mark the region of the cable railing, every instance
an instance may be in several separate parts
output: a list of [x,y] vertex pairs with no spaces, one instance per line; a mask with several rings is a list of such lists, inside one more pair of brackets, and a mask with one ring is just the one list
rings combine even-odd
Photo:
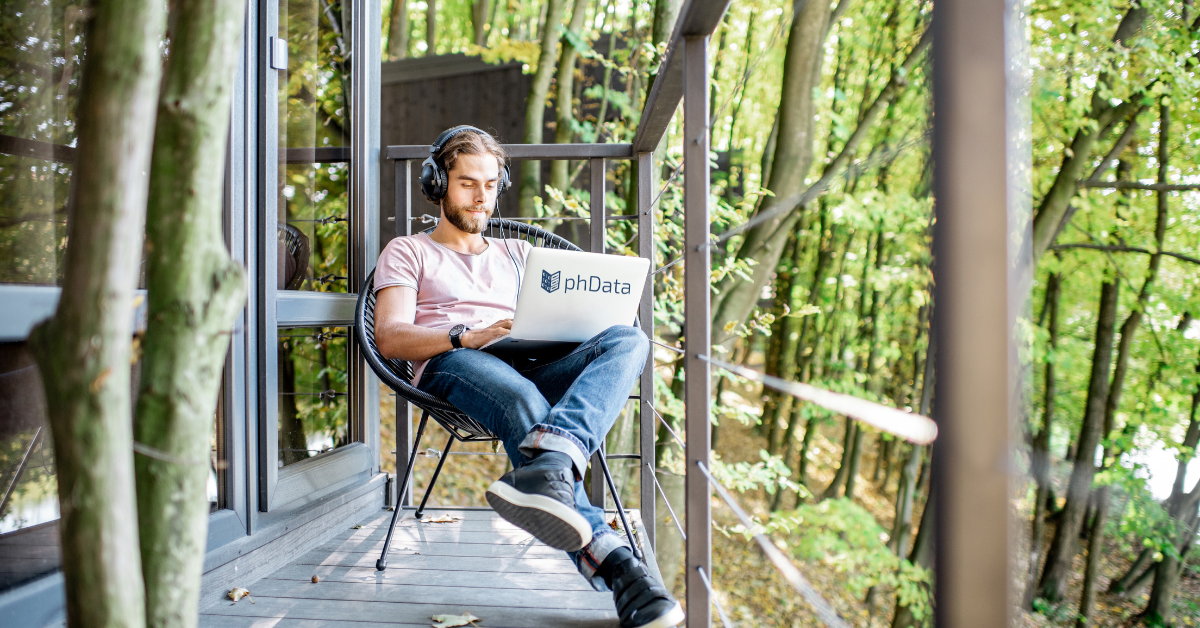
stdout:
[[[930,418],[843,393],[837,393],[806,384],[788,381],[704,355],[696,355],[702,361],[829,411],[861,422],[916,444],[927,445],[937,438],[937,426]],[[830,628],[848,628],[848,624],[839,616],[834,608],[811,584],[764,531],[751,536],[769,561],[786,581],[805,601],[820,620]],[[717,480],[704,462],[696,461],[696,467],[746,530],[751,534],[759,526],[741,506],[725,486]],[[709,575],[701,565],[697,570],[724,627],[730,628],[734,625],[721,605]],[[665,491],[654,475],[655,485],[682,538],[686,541],[687,536]],[[680,446],[686,448],[686,444],[657,409],[650,405],[650,409],[666,430]]]

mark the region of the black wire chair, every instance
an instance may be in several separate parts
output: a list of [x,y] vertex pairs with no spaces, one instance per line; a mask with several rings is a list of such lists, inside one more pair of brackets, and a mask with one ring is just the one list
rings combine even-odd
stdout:
[[[420,408],[422,413],[407,465],[396,493],[397,499],[382,553],[376,564],[377,571],[385,570],[393,533],[402,511],[400,501],[407,489],[428,419],[432,416],[450,435],[414,517],[420,518],[454,442],[498,441],[497,437],[476,421],[445,400],[425,393],[411,384],[413,373],[412,366],[408,361],[385,358],[380,352],[376,343],[374,314],[376,299],[374,292],[374,271],[372,271],[362,286],[356,308],[355,325],[357,337],[366,361],[379,378],[401,398]],[[582,250],[566,239],[534,226],[493,217],[483,235],[501,239],[523,239],[535,246],[577,251]],[[606,483],[634,554],[640,559],[644,557],[634,537],[602,449],[598,457]]]

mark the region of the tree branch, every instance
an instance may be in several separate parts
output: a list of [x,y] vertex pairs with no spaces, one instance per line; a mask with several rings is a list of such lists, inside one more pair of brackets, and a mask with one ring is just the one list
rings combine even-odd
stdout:
[[1088,188],[1111,189],[1132,189],[1162,191],[1193,191],[1200,190],[1200,184],[1176,184],[1154,183],[1143,183],[1135,181],[1102,181],[1082,180],[1078,182],[1078,187]]
[[[1114,245],[1104,245],[1081,243],[1069,243],[1051,246],[1051,250],[1079,249],[1087,249],[1104,251],[1109,252],[1128,252],[1152,255],[1157,252],[1145,248],[1137,247]],[[1200,259],[1179,253],[1164,251],[1158,251],[1157,253],[1175,258],[1195,264],[1200,265]]]

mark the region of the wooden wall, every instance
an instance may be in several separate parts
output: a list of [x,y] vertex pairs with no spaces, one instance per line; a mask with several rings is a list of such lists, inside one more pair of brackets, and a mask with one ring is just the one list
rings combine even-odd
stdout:
[[[520,63],[492,65],[477,58],[456,54],[410,59],[383,63],[381,75],[381,133],[383,145],[429,144],[445,129],[462,124],[469,124],[490,132],[502,143],[521,143],[524,130],[525,102],[533,76],[523,74]],[[395,235],[395,224],[387,218],[394,215],[394,168],[392,162],[384,161],[381,174],[380,215],[381,249]],[[428,202],[414,184],[413,213],[437,215],[437,208]],[[516,183],[501,201],[501,215],[514,217],[517,213]],[[413,162],[414,182],[420,171],[419,162]],[[518,176],[519,164],[512,163],[514,178]],[[414,223],[414,231],[429,226]],[[544,141],[553,141],[551,131]]]

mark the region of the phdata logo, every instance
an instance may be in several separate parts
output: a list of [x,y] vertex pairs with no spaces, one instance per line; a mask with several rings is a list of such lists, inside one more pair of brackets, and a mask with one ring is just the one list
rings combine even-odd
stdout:
[[567,278],[564,283],[561,278],[561,270],[553,273],[543,270],[541,278],[541,288],[548,293],[552,293],[563,287],[564,292],[579,291],[614,294],[631,294],[631,284],[615,280],[609,281],[594,275],[585,278],[581,275],[574,278]]
[[541,283],[541,288],[551,294],[560,288],[561,271],[557,271],[552,274],[545,270],[542,270]]

